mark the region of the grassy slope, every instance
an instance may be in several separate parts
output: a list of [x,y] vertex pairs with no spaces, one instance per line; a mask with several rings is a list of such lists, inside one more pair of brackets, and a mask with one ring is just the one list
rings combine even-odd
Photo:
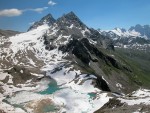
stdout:
[[150,86],[150,52],[141,51],[137,50],[125,49],[116,48],[116,51],[114,52],[115,56],[117,56],[125,62],[130,66],[133,72],[142,83],[144,87],[150,87],[149,84]]

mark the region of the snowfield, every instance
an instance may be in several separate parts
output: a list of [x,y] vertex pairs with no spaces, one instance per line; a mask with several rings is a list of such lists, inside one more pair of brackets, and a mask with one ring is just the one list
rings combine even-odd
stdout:
[[144,89],[140,89],[138,90],[133,92],[130,97],[120,98],[119,101],[120,99],[122,103],[125,103],[129,105],[140,105],[138,104],[150,105],[150,90]]

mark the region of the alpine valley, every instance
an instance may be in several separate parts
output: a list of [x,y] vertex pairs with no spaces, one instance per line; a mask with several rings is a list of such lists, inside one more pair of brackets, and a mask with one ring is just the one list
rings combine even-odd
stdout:
[[64,15],[57,19],[54,19],[52,15],[48,14],[40,20],[36,22],[29,28],[27,32],[21,33],[16,31],[4,30],[0,30],[0,98],[0,113],[122,113],[149,113],[150,109],[150,53],[149,49],[150,45],[150,25],[143,25],[145,26],[137,25],[128,30],[117,28],[105,31],[103,30],[96,30],[87,26],[72,12]]

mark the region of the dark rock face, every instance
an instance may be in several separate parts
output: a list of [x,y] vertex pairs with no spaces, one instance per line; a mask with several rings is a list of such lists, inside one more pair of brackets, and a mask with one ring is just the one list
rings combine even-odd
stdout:
[[[105,37],[101,35],[98,31],[93,29],[93,28],[90,29],[91,33],[90,38],[94,40],[95,42],[98,38],[102,39],[105,39]],[[102,42],[101,43],[102,45]]]
[[[101,71],[101,67],[108,67],[110,70],[110,67],[113,71],[115,67],[116,70],[120,70],[122,72],[132,73],[131,69],[125,65],[121,64],[119,61],[108,55],[102,52],[96,45],[91,44],[87,38],[81,38],[75,35],[73,35],[71,36],[72,40],[71,40],[65,45],[60,46],[59,49],[65,53],[67,52],[71,58],[69,59],[75,60],[80,67],[81,64],[83,69],[84,69],[91,74],[95,75],[97,77],[96,82],[96,86],[104,91],[111,91],[110,87],[109,86],[105,80],[103,80],[102,76],[107,76]],[[111,77],[115,77],[119,75],[110,76],[112,75],[110,75],[109,79],[111,79]],[[73,58],[73,56],[74,54],[75,58]],[[120,82],[118,81],[117,81],[115,82]],[[114,87],[116,87],[115,85]]]
[[[113,58],[110,56],[106,55],[95,47],[94,45],[90,44],[89,40],[86,38],[82,38],[82,39],[77,36],[73,35],[72,36],[72,40],[66,45],[61,46],[60,45],[59,50],[62,50],[64,52],[68,52],[73,54],[82,61],[86,64],[88,65],[90,61],[92,61],[97,62],[98,60],[97,59],[100,59],[104,61],[107,65],[111,65],[116,68],[119,69],[124,69],[122,65]],[[93,58],[92,59],[92,55],[96,56],[96,59]]]
[[103,90],[104,91],[109,91],[107,92],[111,91],[108,85],[105,80],[104,80],[100,77],[98,77],[96,81],[97,87]]
[[[89,64],[91,58],[89,53],[88,52],[88,51],[82,42],[83,41],[79,41],[78,39],[79,37],[74,35],[72,36],[73,40],[72,40],[66,45],[61,46],[58,48],[64,52],[71,52],[73,54],[83,62],[86,64]],[[84,40],[83,38],[82,40]]]
[[61,17],[57,19],[57,23],[58,25],[63,27],[64,26],[69,26],[73,24],[75,27],[79,27],[83,28],[88,27],[73,13],[75,12],[71,12],[67,14],[66,14]]
[[54,50],[52,49],[56,48],[56,46],[52,44],[50,44],[50,40],[47,35],[42,36],[44,37],[44,39],[45,49],[50,50]]
[[49,14],[47,15],[41,19],[41,20],[34,23],[28,30],[29,31],[38,27],[39,26],[43,25],[44,24],[48,24],[50,26],[54,23],[55,23],[56,20],[55,20],[51,14]]

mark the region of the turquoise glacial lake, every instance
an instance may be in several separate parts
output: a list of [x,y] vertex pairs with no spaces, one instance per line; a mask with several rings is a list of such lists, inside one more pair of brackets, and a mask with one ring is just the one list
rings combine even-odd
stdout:
[[54,80],[50,80],[52,81],[48,84],[48,88],[45,90],[38,93],[43,94],[52,94],[57,91],[63,88],[60,88],[60,86],[56,84],[58,83]]

